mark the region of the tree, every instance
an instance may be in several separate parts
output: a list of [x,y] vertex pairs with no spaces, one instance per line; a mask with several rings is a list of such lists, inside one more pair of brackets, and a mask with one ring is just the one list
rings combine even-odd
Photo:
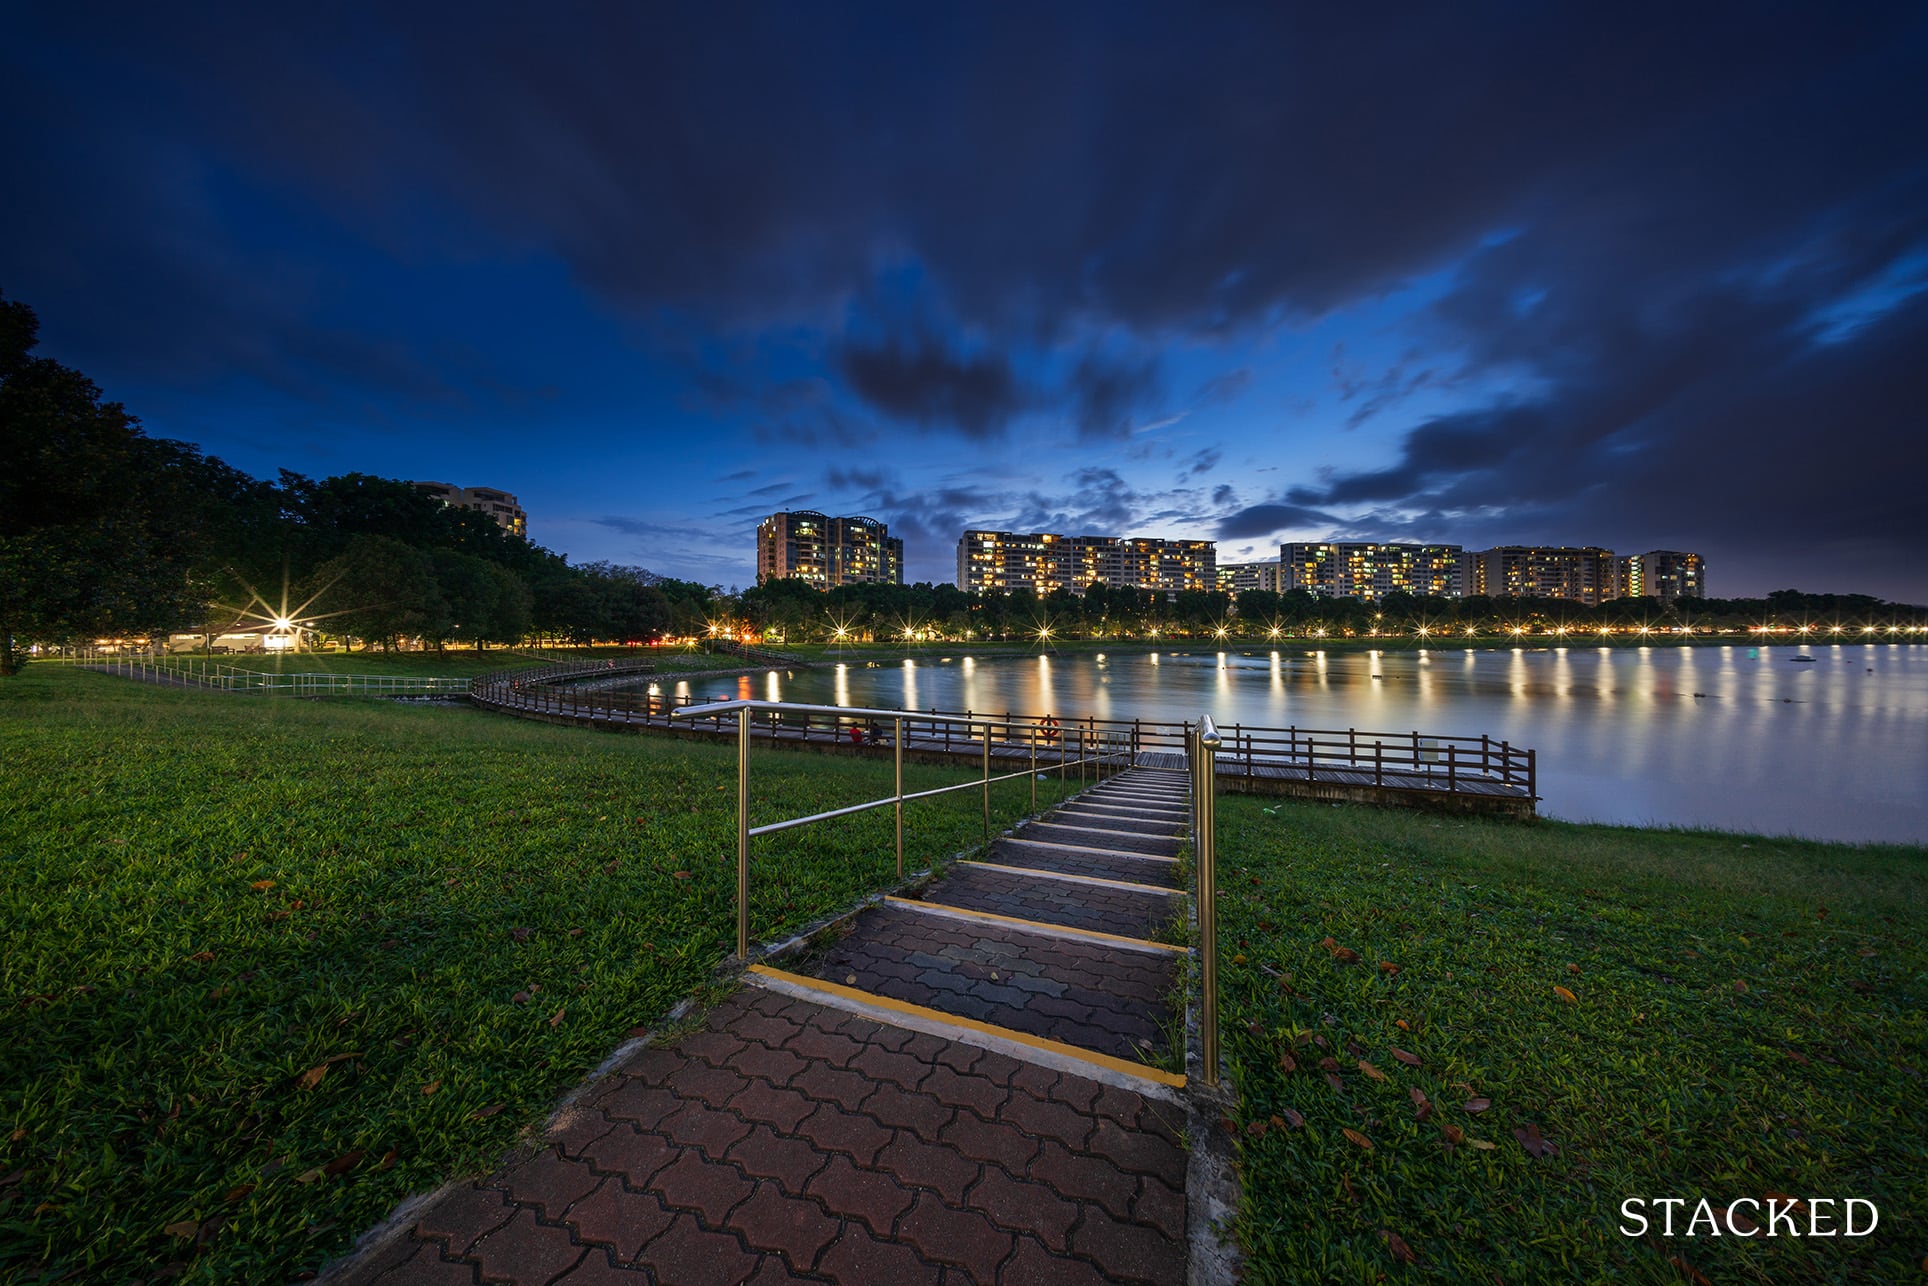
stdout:
[[31,354],[37,343],[38,321],[31,308],[0,295],[0,456],[6,463],[0,474],[0,675],[16,672],[18,640],[66,641],[86,634],[156,632],[199,621],[213,592],[205,568],[223,500],[247,492],[252,480],[183,443],[148,438],[120,404],[102,401],[99,388],[75,370]]
[[513,644],[531,630],[533,599],[528,586],[513,572],[482,557],[451,549],[436,549],[431,554],[437,585],[446,607],[446,628],[433,638],[439,643],[446,639],[472,642],[479,648],[488,643]]
[[449,611],[437,581],[434,562],[428,553],[383,535],[363,535],[352,539],[342,553],[317,569],[315,595],[317,608],[334,614],[333,620],[344,632],[393,650],[404,636],[447,637]]

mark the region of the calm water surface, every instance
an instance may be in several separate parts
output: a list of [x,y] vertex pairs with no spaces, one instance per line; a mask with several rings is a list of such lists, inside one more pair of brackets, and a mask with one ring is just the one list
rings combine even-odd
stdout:
[[[728,695],[814,703],[1178,720],[1209,712],[1220,724],[1486,735],[1537,749],[1543,813],[1570,820],[1709,827],[1840,840],[1928,843],[1928,646],[1879,644],[1796,647],[1472,650],[1372,653],[1242,650],[1075,657],[920,659],[756,676]],[[717,679],[695,680],[694,696],[721,695]]]

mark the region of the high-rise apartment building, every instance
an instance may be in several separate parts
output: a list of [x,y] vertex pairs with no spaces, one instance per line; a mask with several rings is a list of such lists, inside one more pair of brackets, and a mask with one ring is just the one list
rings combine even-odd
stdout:
[[799,578],[822,590],[850,583],[902,584],[902,539],[889,537],[886,525],[869,517],[830,517],[815,511],[776,512],[759,524],[757,536],[757,582]]
[[1397,591],[1427,597],[1461,597],[1466,591],[1466,558],[1461,545],[1350,542],[1294,542],[1281,545],[1280,582],[1283,590],[1303,589],[1321,597],[1377,600]]
[[1665,604],[1684,598],[1706,598],[1705,563],[1698,553],[1658,550],[1615,558],[1617,597],[1652,597]]
[[527,538],[526,514],[513,494],[490,487],[459,488],[451,484],[429,481],[413,481],[409,485],[448,506],[472,509],[486,514],[512,534]]
[[1611,551],[1596,547],[1547,547],[1505,546],[1472,554],[1474,577],[1473,593],[1490,597],[1553,598],[1593,605],[1616,597],[1617,581],[1615,560]]
[[1218,589],[1235,594],[1251,590],[1277,592],[1282,590],[1281,576],[1282,568],[1280,563],[1272,561],[1254,563],[1222,564],[1217,567]]
[[967,529],[957,545],[957,586],[972,591],[1027,589],[1042,594],[1063,587],[1081,595],[1093,584],[1167,591],[1217,589],[1216,542],[1156,539],[1141,537],[1069,536],[1058,533],[1017,533]]

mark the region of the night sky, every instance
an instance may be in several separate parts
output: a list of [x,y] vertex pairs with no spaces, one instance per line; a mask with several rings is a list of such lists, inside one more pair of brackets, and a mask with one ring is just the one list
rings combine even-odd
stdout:
[[1723,598],[1787,587],[1928,600],[1928,10],[1917,4],[1769,4],[1130,6],[998,5],[12,5],[0,51],[0,289],[40,313],[43,353],[82,368],[159,436],[188,440],[250,472],[374,473],[515,491],[541,545],[726,586],[752,583],[756,519],[782,507],[875,515],[907,542],[907,579],[949,580],[963,527],[1216,537],[1222,562],[1276,556],[1279,540],[1333,538],[1697,549]]

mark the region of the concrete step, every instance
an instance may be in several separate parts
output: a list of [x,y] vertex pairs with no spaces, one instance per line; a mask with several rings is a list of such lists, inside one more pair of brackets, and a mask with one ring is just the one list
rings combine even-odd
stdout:
[[1030,876],[973,865],[959,865],[922,893],[922,900],[934,904],[1138,939],[1152,938],[1173,919],[1184,914],[1185,903],[1177,897],[1135,889]]
[[1179,979],[1183,959],[1175,952],[1122,951],[1111,946],[1026,931],[999,923],[936,916],[886,904],[862,915],[851,933],[798,971],[840,985],[1122,1059],[1163,1059],[1169,1052],[1169,1039],[1160,1021],[1166,996]]
[[1028,842],[1018,836],[995,841],[987,860],[996,864],[1134,883],[1176,887],[1174,872],[1175,863],[1168,859],[1126,852],[1095,852],[1085,848]]
[[1044,822],[1087,826],[1091,828],[1167,837],[1182,837],[1189,834],[1189,824],[1172,819],[1150,820],[1131,815],[1129,811],[1101,809],[1068,805],[1048,813],[1040,820]]
[[1180,841],[1174,837],[1109,829],[1076,821],[1040,820],[1025,825],[1015,837],[1033,841],[1139,853],[1164,857],[1177,857]]

